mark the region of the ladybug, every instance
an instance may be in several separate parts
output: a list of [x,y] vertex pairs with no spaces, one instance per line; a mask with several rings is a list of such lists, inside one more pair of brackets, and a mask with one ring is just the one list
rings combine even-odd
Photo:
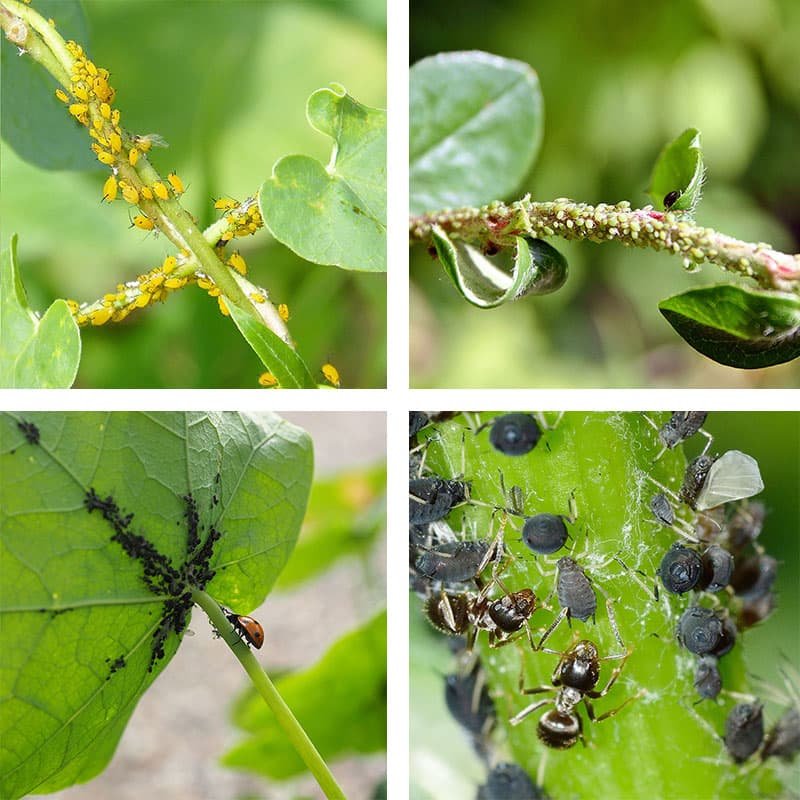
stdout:
[[257,650],[262,647],[264,640],[264,631],[262,625],[256,620],[251,617],[230,613],[226,615],[229,621],[237,632],[247,643],[253,645]]

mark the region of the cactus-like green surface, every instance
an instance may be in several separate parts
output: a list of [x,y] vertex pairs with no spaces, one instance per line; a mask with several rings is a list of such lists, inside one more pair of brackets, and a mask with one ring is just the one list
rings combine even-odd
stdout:
[[[579,413],[543,414],[549,428],[529,454],[513,458],[491,448],[488,429],[475,434],[476,427],[502,412],[482,412],[425,428],[420,438],[429,438],[425,466],[446,477],[462,475],[471,482],[471,499],[492,506],[508,506],[500,485],[521,487],[527,516],[542,512],[569,515],[572,495],[579,511],[565,548],[551,556],[534,556],[520,539],[522,519],[508,515],[503,534],[510,557],[500,576],[510,591],[530,587],[549,608],[536,611],[530,620],[534,630],[547,627],[559,610],[555,589],[555,563],[568,552],[586,569],[598,596],[596,620],[563,622],[544,646],[562,652],[579,638],[594,641],[602,656],[621,653],[607,615],[606,598],[610,599],[624,645],[632,652],[610,693],[592,703],[598,716],[639,695],[618,714],[592,725],[582,704],[579,708],[586,742],[562,751],[547,748],[537,739],[537,720],[551,705],[535,712],[514,728],[507,721],[530,703],[556,694],[519,695],[518,684],[522,664],[525,687],[549,685],[559,656],[531,651],[525,637],[505,647],[489,649],[486,634],[479,635],[479,649],[499,719],[493,742],[498,753],[521,764],[533,776],[543,776],[544,787],[554,798],[739,798],[784,796],[785,792],[771,763],[734,766],[721,740],[725,717],[737,700],[723,692],[717,703],[699,700],[693,686],[695,658],[675,641],[677,617],[692,603],[736,608],[728,593],[670,595],[661,588],[659,601],[652,596],[656,570],[666,549],[680,537],[657,523],[648,504],[658,490],[650,478],[678,492],[687,461],[680,446],[653,462],[662,447],[654,427],[639,413]],[[494,536],[503,526],[503,514],[472,502],[453,511],[447,521],[466,538]],[[745,693],[754,691],[744,667],[742,640],[719,662],[725,689]],[[598,689],[602,688],[620,661],[602,661]],[[681,503],[675,514],[693,523],[693,512]],[[659,425],[667,421],[668,413],[648,415]]]

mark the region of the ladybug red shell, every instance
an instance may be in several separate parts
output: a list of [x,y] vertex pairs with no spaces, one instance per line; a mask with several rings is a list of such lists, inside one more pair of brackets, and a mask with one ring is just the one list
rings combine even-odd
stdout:
[[227,617],[237,631],[246,641],[257,649],[262,647],[264,640],[264,631],[262,625],[256,620],[251,617],[231,614]]

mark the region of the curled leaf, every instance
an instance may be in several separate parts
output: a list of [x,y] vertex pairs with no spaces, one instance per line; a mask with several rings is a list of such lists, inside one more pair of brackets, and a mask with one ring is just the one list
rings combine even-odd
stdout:
[[648,192],[655,207],[665,211],[684,211],[693,213],[699,201],[705,170],[699,130],[690,127],[663,149],[658,158],[654,167]]
[[742,369],[763,368],[790,361],[800,356],[800,297],[786,293],[772,293],[751,291],[741,287],[720,285],[695,289],[672,297],[659,304],[660,311],[681,337],[700,353],[721,364]]
[[567,277],[568,265],[562,254],[542,240],[528,237],[515,237],[514,248],[507,247],[494,254],[485,253],[473,245],[458,239],[450,239],[440,227],[434,226],[432,236],[437,255],[450,278],[467,301],[480,308],[492,308],[527,295],[539,295],[551,293],[562,286]]

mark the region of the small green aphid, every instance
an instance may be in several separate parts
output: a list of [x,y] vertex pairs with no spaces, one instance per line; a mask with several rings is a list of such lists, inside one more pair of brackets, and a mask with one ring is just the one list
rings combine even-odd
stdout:
[[682,196],[683,192],[679,190],[673,190],[667,194],[664,198],[663,203],[665,211],[669,211],[675,204],[681,196]]

